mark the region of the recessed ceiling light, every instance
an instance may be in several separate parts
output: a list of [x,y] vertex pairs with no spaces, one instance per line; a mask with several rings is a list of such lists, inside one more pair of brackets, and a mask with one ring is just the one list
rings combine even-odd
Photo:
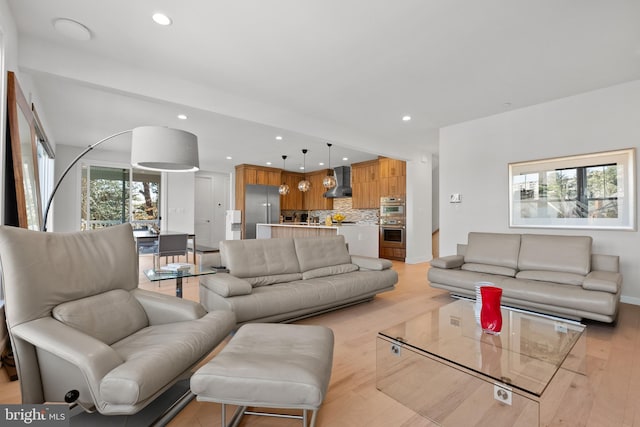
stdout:
[[304,166],[300,166],[299,168],[300,170],[304,170]]
[[348,161],[348,157],[343,157],[342,160],[344,161]]
[[411,120],[411,116],[407,115],[406,115],[402,117],[402,120],[406,122]]
[[64,18],[58,18],[53,21],[53,25],[56,30],[63,35],[69,38],[80,41],[87,41],[91,39],[91,32],[87,27],[80,23],[70,19]]
[[187,118],[188,117],[184,114],[180,114],[176,117],[181,120],[186,120]]
[[232,160],[232,157],[230,156],[226,156],[227,161],[228,160]]
[[272,165],[272,162],[268,161],[267,160],[266,165]]
[[152,19],[158,24],[163,26],[167,26],[172,24],[172,20],[166,15],[162,13],[157,13],[153,14]]
[[324,162],[319,162],[319,166],[324,166]]
[[274,138],[277,140],[282,140],[283,138],[283,137],[279,135]]

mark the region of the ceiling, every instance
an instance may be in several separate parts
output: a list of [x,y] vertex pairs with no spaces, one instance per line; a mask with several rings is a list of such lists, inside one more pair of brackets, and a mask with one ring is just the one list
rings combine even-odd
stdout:
[[[316,170],[329,158],[326,142],[332,142],[332,166],[384,156],[418,160],[438,153],[438,128],[633,80],[640,79],[640,2],[636,0],[486,0],[481,2],[452,0],[244,0],[236,1],[190,0],[186,3],[169,0],[8,0],[19,34],[19,62],[21,77],[31,79],[34,89],[33,97],[50,137],[58,144],[85,146],[118,131],[142,125],[163,125],[185,129],[198,135],[203,169],[228,172],[238,163],[282,165],[281,155],[288,154],[287,169],[294,170],[303,163],[302,148],[308,148],[307,170]],[[52,21],[61,17],[79,21],[91,31],[90,41],[72,40],[55,31]],[[151,20],[152,13],[162,11],[172,18],[173,25],[162,28]],[[108,145],[110,149],[128,150],[127,140]],[[178,120],[177,114],[187,114],[188,120]],[[410,114],[412,121],[400,120]]]

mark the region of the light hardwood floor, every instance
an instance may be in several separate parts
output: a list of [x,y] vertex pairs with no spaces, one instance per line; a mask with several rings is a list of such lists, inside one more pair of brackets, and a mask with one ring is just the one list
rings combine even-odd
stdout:
[[[434,426],[430,422],[376,389],[375,384],[375,341],[377,332],[451,300],[445,292],[429,288],[426,278],[428,264],[410,265],[394,261],[394,267],[401,276],[396,290],[379,295],[373,301],[298,322],[329,326],[335,333],[334,363],[330,386],[324,403],[319,412],[317,427],[397,427]],[[587,322],[587,378],[575,382],[559,400],[556,413],[550,425],[607,427],[624,426],[640,426],[640,307],[624,304],[616,327],[595,322]],[[220,406],[215,404],[193,401],[169,425],[175,427],[220,426]],[[0,370],[0,403],[20,403],[18,382],[8,382],[4,370]],[[299,426],[301,421],[246,416],[241,426]],[[174,293],[174,281],[150,283],[141,275],[141,287],[169,294]],[[191,278],[185,286],[185,298],[197,300],[197,281]],[[148,260],[143,256],[140,261],[143,267]]]

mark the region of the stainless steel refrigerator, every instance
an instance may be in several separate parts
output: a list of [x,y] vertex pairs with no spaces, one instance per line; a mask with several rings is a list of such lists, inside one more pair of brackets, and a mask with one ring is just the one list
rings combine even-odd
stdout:
[[269,224],[278,223],[280,215],[280,197],[277,186],[261,185],[246,185],[245,190],[245,239],[256,239],[256,224],[261,223]]

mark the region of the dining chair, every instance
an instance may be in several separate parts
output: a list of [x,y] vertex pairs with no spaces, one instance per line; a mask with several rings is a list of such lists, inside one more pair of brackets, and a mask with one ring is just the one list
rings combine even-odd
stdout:
[[160,268],[160,258],[165,256],[165,259],[171,255],[173,263],[175,256],[183,256],[187,257],[188,251],[187,252],[188,234],[165,234],[167,235],[160,234],[158,237],[158,242],[157,251],[154,255],[154,268]]

